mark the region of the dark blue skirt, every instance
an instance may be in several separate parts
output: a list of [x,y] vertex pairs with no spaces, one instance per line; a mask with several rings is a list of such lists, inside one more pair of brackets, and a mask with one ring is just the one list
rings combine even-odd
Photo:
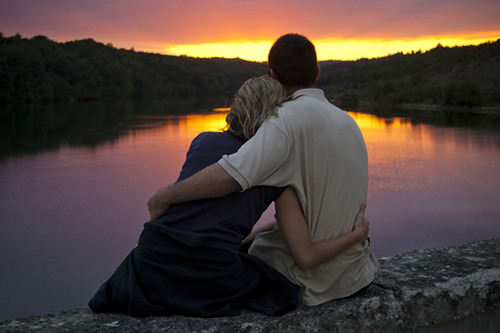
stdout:
[[180,314],[201,317],[233,316],[239,314],[242,308],[254,310],[269,315],[281,315],[297,307],[299,303],[299,287],[293,284],[280,273],[257,258],[244,253],[233,253],[229,251],[207,247],[192,247],[179,242],[165,234],[144,228],[138,244],[125,259],[109,279],[103,284],[89,303],[89,307],[95,312],[120,312],[135,316],[151,316]]

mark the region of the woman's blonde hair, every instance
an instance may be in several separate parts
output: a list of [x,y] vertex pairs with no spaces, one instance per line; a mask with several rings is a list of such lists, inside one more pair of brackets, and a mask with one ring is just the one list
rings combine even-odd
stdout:
[[286,90],[279,81],[266,77],[260,77],[247,80],[240,88],[234,98],[230,110],[226,116],[227,130],[237,137],[247,140],[254,135],[265,120],[272,116],[277,116],[277,109],[282,103],[288,99]]

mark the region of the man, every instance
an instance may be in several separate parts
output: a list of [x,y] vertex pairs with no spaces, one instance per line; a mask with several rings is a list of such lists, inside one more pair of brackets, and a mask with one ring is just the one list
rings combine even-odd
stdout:
[[[252,139],[243,145],[237,153],[224,157],[218,162],[182,182],[162,188],[148,202],[152,219],[156,218],[172,204],[193,200],[217,197],[258,185],[281,186],[291,186],[297,192],[313,242],[337,237],[350,232],[360,207],[366,200],[368,184],[368,164],[365,144],[358,126],[350,116],[327,101],[322,91],[315,87],[320,72],[314,46],[307,38],[296,34],[288,34],[279,38],[269,52],[268,63],[270,76],[280,81],[293,96],[293,100],[284,104],[278,111],[278,116],[267,120]],[[331,261],[308,270],[303,270],[295,264],[278,225],[274,230],[258,235],[248,253],[257,256],[278,270],[293,282],[302,287],[304,305],[314,305],[333,299],[350,296],[371,283],[378,268],[378,262],[365,242],[358,244]]]

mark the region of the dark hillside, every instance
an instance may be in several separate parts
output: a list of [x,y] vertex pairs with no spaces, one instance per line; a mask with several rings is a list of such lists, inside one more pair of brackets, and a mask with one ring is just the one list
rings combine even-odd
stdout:
[[324,89],[328,96],[341,104],[357,106],[358,102],[368,102],[397,104],[402,103],[422,103],[458,106],[500,105],[500,39],[495,42],[482,44],[478,46],[446,47],[439,45],[435,48],[425,53],[419,52],[408,54],[400,53],[381,58],[371,59],[365,59],[349,62],[321,62],[322,72],[318,84]]
[[[235,59],[211,58],[207,59],[161,55],[114,48],[90,39],[61,43],[54,42],[41,35],[28,39],[18,36],[4,37],[0,32],[0,104],[50,103],[57,102],[124,100],[129,99],[195,99],[209,96],[227,103],[238,88],[247,78],[264,74],[267,70],[266,64]],[[322,72],[318,84],[325,92],[328,98],[345,107],[356,107],[362,104],[382,103],[386,104],[417,103],[458,106],[500,106],[500,40],[476,46],[450,47],[438,46],[430,51],[407,54],[400,53],[380,58],[351,61],[321,61]]]
[[247,78],[265,73],[266,65],[262,63],[250,62],[237,59],[199,59],[138,52],[131,50],[119,49],[88,39],[62,43],[56,43],[42,36],[25,39],[18,35],[6,38],[0,34],[0,104],[102,100],[165,98],[196,98],[206,96],[225,98],[232,95]]

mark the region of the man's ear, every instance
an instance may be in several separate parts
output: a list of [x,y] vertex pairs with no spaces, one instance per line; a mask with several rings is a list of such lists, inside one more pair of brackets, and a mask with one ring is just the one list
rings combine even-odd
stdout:
[[316,82],[318,80],[321,72],[321,68],[319,64],[319,62],[317,65],[318,69],[318,73],[316,78]]
[[272,68],[269,68],[269,74],[271,78],[278,80],[278,77],[275,72]]

